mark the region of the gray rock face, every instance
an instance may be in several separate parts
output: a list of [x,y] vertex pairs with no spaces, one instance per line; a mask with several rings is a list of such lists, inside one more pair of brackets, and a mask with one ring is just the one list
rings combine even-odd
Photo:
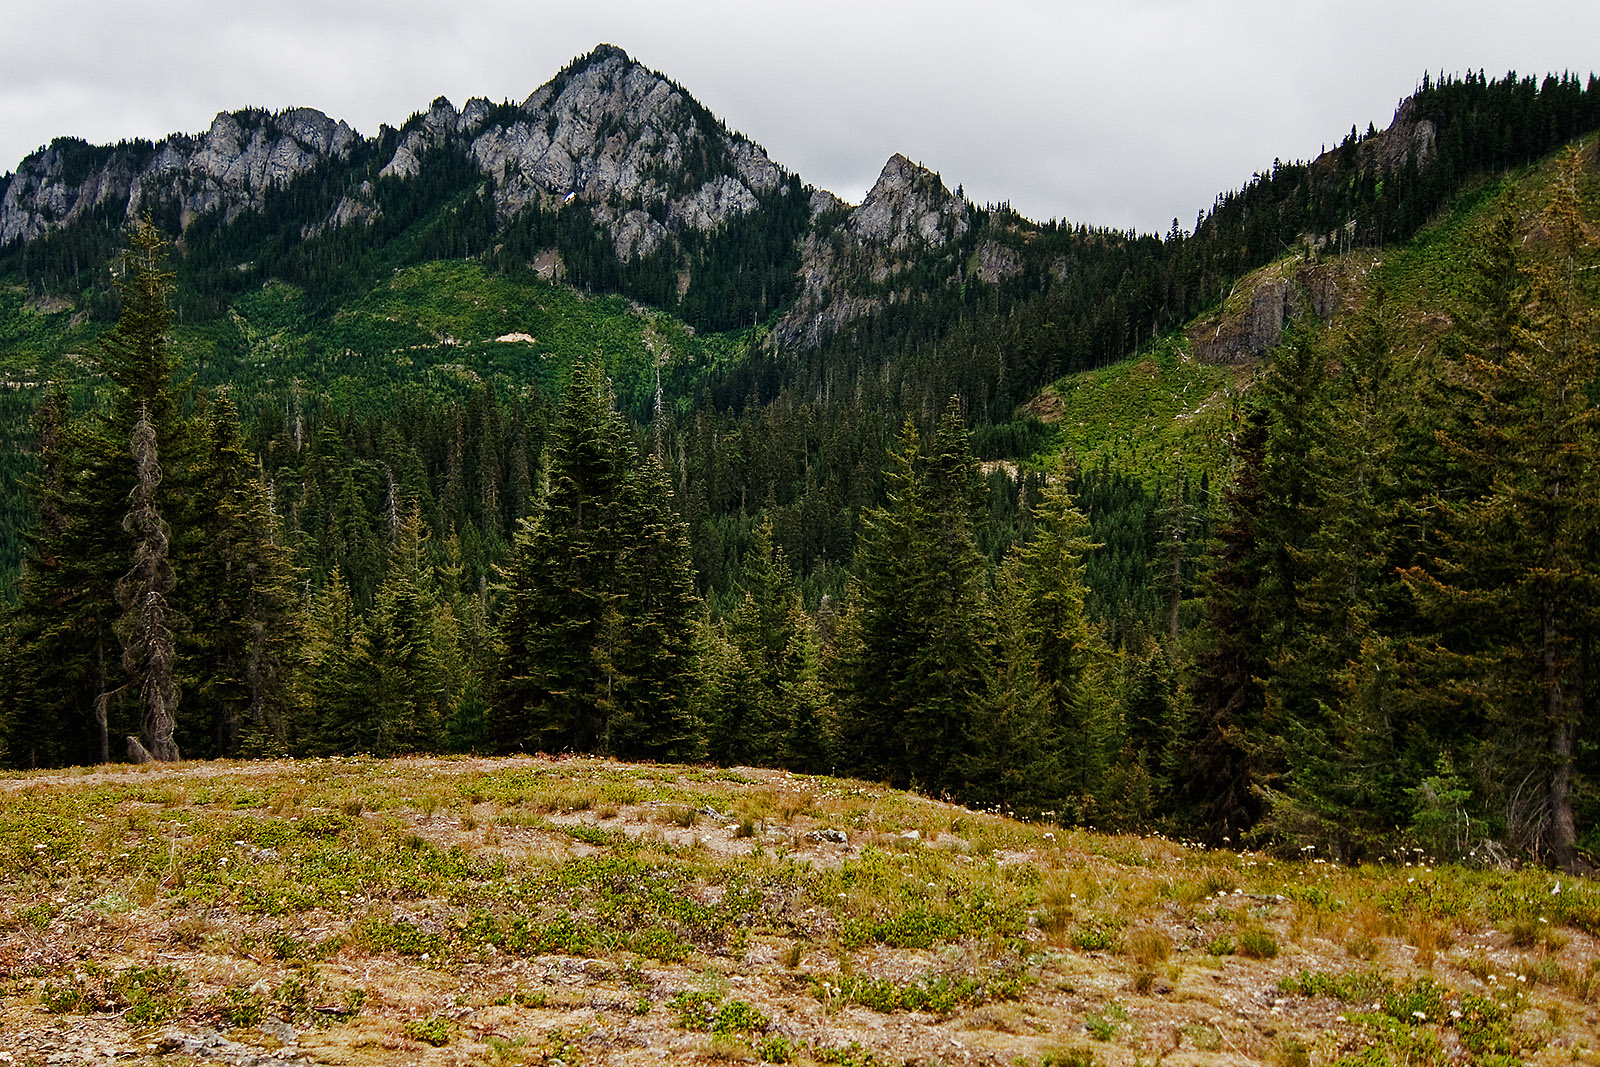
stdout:
[[1308,316],[1327,318],[1340,308],[1346,293],[1355,288],[1342,279],[1337,268],[1296,258],[1275,263],[1240,280],[1218,314],[1196,322],[1187,333],[1193,354],[1204,362],[1216,364],[1243,364],[1260,359],[1280,342],[1285,327]]
[[421,166],[420,158],[430,149],[451,145],[456,135],[466,135],[477,128],[492,108],[487,99],[477,98],[471,99],[459,113],[447,98],[441,96],[435,99],[419,125],[411,127],[405,134],[392,157],[380,172],[380,177],[397,176],[403,178],[413,178]]
[[328,230],[354,224],[370,225],[382,214],[374,201],[374,190],[371,182],[364,182],[355,196],[343,196],[326,218],[318,223],[304,226],[301,232],[302,239],[308,239]]
[[757,195],[777,188],[785,174],[757,145],[722,128],[667,79],[642,67],[619,50],[601,48],[580,65],[532,93],[520,108],[527,118],[486,129],[474,139],[470,150],[479,170],[495,179],[498,210],[507,217],[533,201],[552,205],[574,199],[590,204],[593,217],[608,228],[621,259],[650,254],[671,232],[686,229],[708,232],[757,208]]
[[967,229],[964,208],[933,174],[898,153],[891,157],[860,207],[851,216],[849,228],[860,242],[886,244],[891,252],[905,252],[919,244],[936,248],[950,240],[964,235]]
[[1021,273],[1024,268],[1023,259],[1016,250],[990,237],[981,241],[976,254],[975,275],[982,283],[997,284]]
[[241,211],[260,204],[262,194],[289,181],[329,156],[346,156],[359,137],[349,126],[313,109],[299,108],[272,114],[250,111],[219,114],[206,133],[198,137],[174,135],[157,144],[126,143],[109,149],[89,150],[95,162],[88,170],[72,165],[73,144],[59,141],[25,159],[0,200],[0,243],[37,238],[51,227],[67,224],[103,203],[123,204],[130,220],[170,192],[178,196],[183,224],[199,214],[221,206],[230,220]]
[[[801,292],[795,306],[777,326],[778,339],[783,344],[814,345],[844,325],[877,310],[888,299],[914,299],[917,294],[892,290],[893,276],[912,261],[968,235],[968,204],[947,190],[937,175],[897,153],[889,159],[861,205],[851,211],[843,225],[828,233],[810,232],[803,243],[801,262]],[[832,194],[816,193],[810,202],[814,218],[843,205]],[[997,250],[994,271],[999,275],[1011,268]],[[860,291],[861,279],[871,282],[870,291]]]
[[1436,158],[1437,131],[1434,123],[1430,119],[1416,117],[1414,100],[1409,98],[1400,104],[1389,127],[1361,143],[1359,153],[1362,167],[1386,171],[1401,169],[1410,160],[1415,159],[1419,169],[1426,169]]
[[[496,183],[497,207],[504,218],[535,200],[546,206],[577,199],[608,229],[621,259],[647,255],[683,229],[708,232],[756,209],[759,195],[780,187],[786,175],[757,144],[727,130],[672,82],[638,64],[617,48],[602,47],[532,94],[521,106],[519,120],[488,124],[495,107],[477,97],[459,111],[443,96],[409,124],[378,176],[413,179],[428,153],[441,149],[460,151]],[[312,109],[293,109],[275,114],[253,111],[219,114],[209,130],[198,137],[174,135],[156,145],[127,145],[105,150],[61,141],[27,159],[0,195],[0,243],[32,239],[108,201],[124,207],[130,219],[160,201],[177,197],[183,227],[200,214],[220,207],[229,220],[324,159],[347,156],[360,139],[350,127]],[[370,224],[379,212],[369,189],[331,201],[320,219],[302,226],[304,237],[353,223]],[[97,161],[85,174],[80,162],[87,152]]]

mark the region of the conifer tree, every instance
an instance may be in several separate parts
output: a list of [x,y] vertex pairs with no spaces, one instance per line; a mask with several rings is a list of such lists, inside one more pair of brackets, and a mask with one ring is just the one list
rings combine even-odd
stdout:
[[783,549],[773,543],[773,527],[770,514],[755,530],[742,567],[743,596],[727,619],[703,626],[699,717],[705,732],[708,757],[718,761],[811,770],[825,764],[826,693],[821,681],[821,653],[810,617],[806,614]]
[[462,681],[453,615],[436,597],[436,583],[428,556],[428,532],[417,508],[409,506],[402,511],[389,549],[386,572],[364,624],[363,671],[367,686],[369,723],[362,732],[373,740],[367,750],[376,756],[438,750],[443,725],[452,717]]
[[294,586],[296,572],[281,541],[280,523],[243,439],[236,408],[226,393],[216,397],[200,417],[201,461],[196,484],[200,507],[191,507],[193,533],[188,548],[185,603],[190,624],[183,638],[191,713],[179,728],[188,752],[213,756],[284,754],[292,748],[303,725],[296,661],[305,636],[303,610]]
[[106,693],[120,684],[120,648],[111,628],[118,614],[112,575],[121,575],[128,565],[125,533],[108,509],[121,465],[115,452],[87,420],[72,420],[65,390],[52,388],[36,417],[41,467],[33,491],[39,522],[25,535],[26,549],[18,585],[20,603],[12,622],[16,646],[16,702],[9,743],[12,759],[28,767],[109,761],[111,728]]
[[1216,544],[1205,580],[1205,616],[1194,666],[1193,717],[1185,731],[1185,750],[1180,797],[1183,819],[1212,844],[1238,843],[1245,828],[1254,825],[1260,813],[1259,796],[1251,789],[1264,775],[1259,729],[1265,706],[1263,679],[1269,672],[1270,652],[1263,637],[1270,625],[1266,598],[1260,594],[1269,569],[1270,532],[1264,528],[1261,470],[1268,432],[1266,413],[1258,408],[1249,413],[1234,442],[1235,477],[1224,494],[1224,515],[1216,527]]
[[1069,764],[1063,757],[1061,731],[1052,704],[1052,687],[1042,677],[1022,562],[1015,552],[1001,564],[989,602],[993,622],[992,675],[981,698],[972,703],[969,746],[958,760],[962,795],[968,801],[1036,817],[1061,814],[1064,801],[1072,791],[1067,781]]
[[619,617],[615,649],[608,658],[619,667],[620,691],[608,749],[629,758],[684,759],[698,756],[702,740],[689,708],[695,674],[695,621],[700,606],[694,592],[692,558],[685,525],[673,509],[669,479],[657,456],[649,455],[626,479],[622,498],[614,579]]
[[549,485],[533,517],[522,521],[504,577],[505,603],[499,622],[501,669],[493,711],[497,741],[502,750],[609,751],[609,729],[616,704],[617,668],[611,656],[620,619],[615,564],[625,470],[621,464],[623,429],[612,407],[611,391],[600,363],[576,364],[550,440]]
[[33,532],[21,582],[16,634],[21,644],[22,736],[13,747],[14,758],[41,763],[108,761],[112,754],[112,738],[140,733],[147,714],[155,714],[156,748],[168,752],[163,708],[177,696],[177,669],[167,647],[178,615],[167,601],[173,577],[163,527],[186,495],[190,462],[177,356],[170,341],[172,276],[165,268],[162,240],[147,220],[135,224],[116,284],[122,305],[118,323],[100,341],[95,362],[112,387],[108,403],[68,423],[60,396],[47,406],[41,422],[42,478],[36,489],[41,525]]
[[988,675],[988,623],[984,603],[989,568],[977,545],[977,525],[984,514],[983,486],[971,457],[959,403],[952,398],[926,447],[910,419],[903,428],[885,475],[888,504],[867,514],[857,551],[856,576],[840,656],[840,734],[845,758],[858,771],[933,792],[960,789],[959,758],[969,748],[971,704],[982,697]]
[[764,717],[768,710],[759,676],[744,652],[727,633],[722,625],[707,618],[702,620],[698,658],[700,670],[696,692],[696,714],[704,729],[707,758],[724,766],[768,764],[768,750],[765,740],[771,732]]
[[505,605],[499,624],[500,673],[491,716],[501,750],[583,751],[663,758],[693,755],[699,743],[688,705],[693,667],[695,602],[691,558],[683,525],[672,509],[666,474],[652,458],[638,470],[602,364],[597,361],[576,364],[550,443],[549,486],[534,517],[523,522],[504,573]]
[[1084,560],[1097,546],[1090,537],[1089,523],[1076,506],[1071,495],[1071,471],[1065,455],[1057,472],[1045,487],[1035,512],[1034,537],[1017,551],[1027,631],[1047,698],[1053,736],[1058,744],[1064,803],[1080,817],[1092,817],[1095,797],[1110,766],[1119,729],[1114,701],[1114,663],[1098,629],[1089,619],[1085,607]]
[[1199,830],[1209,841],[1234,843],[1262,817],[1264,795],[1283,771],[1285,724],[1316,713],[1314,687],[1268,686],[1282,680],[1286,651],[1294,648],[1306,624],[1297,602],[1308,575],[1301,548],[1311,539],[1319,506],[1314,458],[1323,426],[1319,418],[1326,392],[1328,355],[1305,328],[1287,335],[1255,389],[1233,443],[1234,482],[1224,494],[1224,510],[1205,583],[1206,616],[1195,664],[1193,721],[1188,731],[1189,757],[1184,773],[1186,802]]
[[171,762],[180,758],[174,736],[180,689],[177,681],[173,613],[167,597],[177,582],[168,557],[169,531],[155,500],[161,477],[157,436],[142,406],[129,443],[136,471],[131,508],[122,525],[133,537],[133,566],[117,585],[117,599],[125,610],[116,627],[123,646],[123,665],[138,686],[139,738],[128,737],[129,756]]
[[[1447,623],[1469,614],[1477,623],[1467,631],[1456,626],[1451,651],[1496,728],[1497,779],[1533,787],[1506,797],[1506,819],[1515,843],[1572,872],[1588,866],[1578,853],[1573,798],[1578,731],[1583,718],[1589,638],[1600,618],[1600,534],[1593,519],[1600,494],[1600,420],[1591,391],[1600,372],[1600,349],[1582,271],[1592,253],[1579,207],[1580,156],[1568,150],[1544,221],[1550,243],[1547,259],[1521,261],[1524,301],[1515,316],[1490,303],[1483,316],[1506,344],[1474,346],[1463,353],[1457,369],[1472,398],[1471,422],[1446,440],[1463,464],[1479,472],[1482,490],[1465,498],[1436,501],[1448,522],[1432,559],[1407,571],[1406,581],[1427,611]],[[1503,269],[1485,276],[1480,290],[1495,294],[1518,289],[1505,281]],[[1515,247],[1485,257],[1491,266],[1516,256]],[[1491,232],[1503,240],[1506,226]]]
[[304,749],[319,755],[349,754],[377,751],[385,741],[372,714],[367,635],[349,587],[340,569],[335,568],[311,603],[304,653],[307,688],[311,709]]
[[[1181,738],[1188,719],[1186,694],[1181,685],[1172,654],[1153,642],[1141,654],[1130,650],[1122,657],[1122,672],[1118,691],[1122,749],[1114,760],[1113,780],[1119,771],[1142,783],[1145,807],[1123,812],[1126,825],[1142,826],[1172,813],[1184,755]],[[1117,790],[1111,788],[1111,804],[1115,808]],[[1114,826],[1115,820],[1108,818],[1102,824]]]
[[796,772],[821,773],[827,765],[829,755],[827,745],[832,713],[821,671],[822,653],[816,627],[797,596],[790,606],[787,629],[790,634],[778,683],[786,711],[787,736],[782,749],[781,765]]
[[1275,781],[1256,784],[1267,804],[1264,827],[1287,846],[1317,846],[1319,854],[1353,863],[1387,845],[1408,779],[1402,747],[1430,748],[1433,732],[1407,709],[1394,665],[1396,642],[1404,638],[1406,598],[1395,568],[1402,535],[1396,454],[1401,436],[1400,421],[1416,393],[1392,346],[1381,290],[1352,319],[1332,351],[1339,370],[1317,389],[1318,402],[1304,432],[1311,479],[1303,508],[1307,523],[1285,547],[1296,570],[1293,626],[1284,627],[1266,682],[1267,724],[1283,767]]

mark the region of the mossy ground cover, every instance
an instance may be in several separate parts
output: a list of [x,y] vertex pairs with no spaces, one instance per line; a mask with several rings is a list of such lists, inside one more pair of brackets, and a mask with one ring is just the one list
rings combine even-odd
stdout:
[[1203,363],[1192,356],[1180,335],[1160,339],[1146,351],[1106,367],[1067,376],[1051,385],[1022,409],[1044,420],[1058,435],[1051,453],[1067,448],[1082,467],[1098,467],[1103,461],[1115,469],[1144,474],[1222,469],[1227,457],[1227,434],[1237,395],[1247,385],[1254,367],[1226,367]]
[[[174,341],[202,385],[226,384],[246,400],[257,394],[280,396],[292,387],[306,393],[321,393],[353,410],[381,410],[394,388],[422,388],[444,396],[460,394],[481,381],[520,390],[535,382],[551,395],[558,395],[576,358],[602,355],[624,403],[639,408],[653,396],[656,362],[676,369],[669,381],[685,388],[712,365],[744,357],[745,335],[698,334],[674,318],[616,296],[590,296],[566,286],[493,274],[471,261],[436,261],[395,271],[389,281],[326,313],[314,309],[304,290],[275,280],[238,297],[222,318],[207,323],[175,323]],[[87,381],[91,368],[71,353],[90,353],[106,324],[86,320],[61,301],[39,303],[22,285],[0,285],[0,384],[30,394],[49,380]]]
[[1600,885],[1532,870],[1437,868],[1416,852],[1364,869],[1195,849],[1157,837],[1102,836],[960,808],[861,782],[764,771],[621,764],[597,760],[355,759],[92,770],[0,778],[0,1049],[21,1064],[110,1054],[135,1063],[250,1062],[253,1055],[319,1063],[628,1063],[730,1060],[807,1063],[1600,1063],[1593,1036],[1600,1016]]

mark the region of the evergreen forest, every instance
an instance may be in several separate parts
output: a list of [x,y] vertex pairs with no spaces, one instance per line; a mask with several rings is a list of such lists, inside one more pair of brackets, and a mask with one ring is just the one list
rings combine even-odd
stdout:
[[[735,223],[624,259],[582,203],[532,203],[507,218],[490,182],[441,148],[411,178],[381,174],[405,127],[270,192],[259,207],[184,220],[163,200],[133,224],[109,209],[0,248],[1,583],[0,761],[19,769],[144,760],[570,751],[854,776],[1032,818],[1359,862],[1413,848],[1463,863],[1535,862],[1588,871],[1600,853],[1600,646],[1600,80],[1426,76],[1401,113],[1435,131],[1429,153],[1395,153],[1382,131],[1355,131],[1312,163],[1275,163],[1184,228],[1153,236],[1020,218],[1005,205],[963,205],[963,235],[888,274],[844,280],[873,309],[810,346],[784,336],[805,242],[843,244],[844,210],[812,214],[793,174]],[[1292,310],[1268,351],[1226,365],[1195,356],[1192,323],[1233,320],[1269,277],[1289,276]],[[365,182],[384,207],[378,223],[310,232],[306,205]],[[985,282],[973,267],[982,247],[1010,249],[1016,272]],[[1292,300],[1308,270],[1338,279],[1334,301]],[[546,249],[560,253],[562,280],[529,266]],[[91,168],[102,149],[64,144]]]

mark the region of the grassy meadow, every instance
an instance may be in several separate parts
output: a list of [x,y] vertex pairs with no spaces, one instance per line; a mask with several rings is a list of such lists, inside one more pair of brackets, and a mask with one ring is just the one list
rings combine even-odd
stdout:
[[809,1064],[1411,1064],[1600,1063],[1600,885],[1535,870],[1438,868],[1419,852],[1353,871],[1319,861],[1202,850],[1158,837],[1104,836],[974,811],[865,783],[762,770],[619,764],[595,759],[421,759],[182,764],[153,770],[101,768],[0,778],[0,1060],[10,1063],[584,1064],[736,1061]]

